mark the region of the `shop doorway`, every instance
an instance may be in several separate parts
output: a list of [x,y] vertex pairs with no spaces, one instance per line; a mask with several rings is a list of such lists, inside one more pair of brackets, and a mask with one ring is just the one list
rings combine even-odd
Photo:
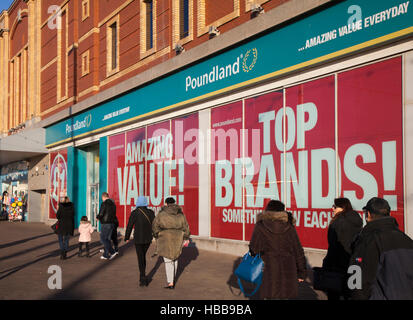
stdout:
[[92,226],[97,228],[98,226],[98,222],[96,218],[98,214],[99,210],[99,184],[92,184],[88,186],[88,207],[87,214],[89,221],[91,221]]
[[82,149],[86,155],[86,214],[93,227],[98,227],[98,222],[96,218],[99,211],[99,144],[94,144]]
[[89,146],[85,151],[87,152],[87,191],[88,189],[87,198],[87,214],[88,218],[91,222],[93,227],[98,227],[96,216],[97,216],[99,208],[99,144]]

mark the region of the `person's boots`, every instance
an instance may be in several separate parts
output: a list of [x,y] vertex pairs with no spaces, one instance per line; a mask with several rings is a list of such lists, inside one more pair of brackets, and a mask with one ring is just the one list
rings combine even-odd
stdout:
[[79,248],[78,257],[82,257],[82,249]]
[[64,260],[64,252],[65,251],[61,250],[60,257],[61,260]]
[[66,251],[63,251],[63,259],[61,260],[66,260],[67,258]]
[[86,249],[86,257],[90,258],[89,251],[89,249]]

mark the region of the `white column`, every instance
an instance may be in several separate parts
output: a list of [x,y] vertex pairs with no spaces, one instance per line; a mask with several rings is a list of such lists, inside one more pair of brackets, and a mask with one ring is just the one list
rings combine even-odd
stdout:
[[208,237],[210,236],[211,215],[211,180],[210,163],[211,155],[210,126],[210,109],[199,111],[199,138],[200,146],[199,173],[199,236]]
[[413,239],[413,164],[413,92],[413,50],[404,54],[404,77],[403,81],[404,99],[404,105],[405,115],[404,119],[405,139],[405,155],[404,159],[405,175],[405,232]]

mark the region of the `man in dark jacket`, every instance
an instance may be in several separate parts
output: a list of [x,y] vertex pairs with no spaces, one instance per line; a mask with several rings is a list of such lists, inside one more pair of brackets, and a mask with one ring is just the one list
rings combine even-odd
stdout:
[[104,247],[104,252],[100,259],[106,260],[111,259],[115,257],[117,253],[113,248],[111,242],[112,234],[116,221],[116,206],[113,200],[109,199],[109,195],[107,192],[103,192],[102,197],[102,204],[99,213],[97,217],[101,224],[101,231],[100,235],[101,241]]
[[65,197],[59,204],[58,210],[56,214],[56,218],[58,219],[58,225],[57,232],[61,254],[60,259],[64,260],[68,257],[66,256],[68,249],[70,236],[73,236],[74,232],[74,204],[70,201],[69,197]]
[[350,262],[350,266],[354,265],[361,267],[361,288],[352,289],[352,299],[362,300],[369,299],[373,300],[382,299],[413,299],[413,240],[399,230],[396,220],[390,216],[390,207],[387,201],[380,198],[374,197],[368,201],[367,205],[363,209],[367,214],[367,225],[363,228],[354,245],[354,250]]
[[140,286],[148,286],[149,283],[145,273],[146,267],[146,253],[151,243],[153,237],[152,232],[152,223],[155,217],[155,215],[153,211],[147,208],[147,199],[143,196],[139,196],[137,202],[136,207],[131,213],[126,230],[125,235],[125,241],[128,242],[132,231],[132,228],[135,227],[134,235],[134,239],[137,256],[138,260],[140,275]]

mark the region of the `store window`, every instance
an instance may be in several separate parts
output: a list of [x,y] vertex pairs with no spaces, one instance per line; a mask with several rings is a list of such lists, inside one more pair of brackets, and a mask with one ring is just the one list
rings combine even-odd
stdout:
[[58,209],[58,205],[62,198],[63,197],[67,196],[68,167],[67,162],[68,159],[67,154],[67,148],[59,151],[50,153],[50,173],[49,206],[49,219],[56,219],[56,214]]
[[138,196],[145,195],[148,200],[148,207],[158,213],[164,204],[167,197],[173,197],[182,208],[188,222],[192,234],[198,234],[199,190],[199,164],[197,151],[198,147],[198,131],[199,125],[198,114],[191,114],[171,120],[165,121],[109,137],[109,174],[108,178],[109,192],[118,207],[117,212],[121,228],[126,225],[132,211],[135,207]]
[[242,221],[243,206],[242,201],[242,185],[239,173],[242,168],[242,162],[239,161],[243,152],[242,148],[243,106],[242,101],[212,109],[211,112],[211,173],[212,177],[211,182],[211,236],[219,238],[223,238],[239,240],[243,240],[243,229],[244,225]]
[[0,195],[1,203],[0,212],[2,220],[6,218],[10,221],[26,221],[27,219],[28,184],[28,163],[25,161],[21,161],[6,165],[1,167],[0,174]]
[[362,208],[371,197],[377,196],[387,199],[391,207],[391,215],[396,218],[400,228],[404,229],[402,88],[401,57],[380,62],[327,76],[216,108],[211,109],[211,140],[213,160],[211,166],[211,236],[220,238],[243,240],[250,240],[258,214],[263,210],[270,199],[281,200],[293,215],[300,240],[304,247],[327,249],[327,230],[333,216],[331,207],[336,197],[347,197],[362,216]]
[[384,197],[389,203],[391,208],[391,215],[395,217],[401,230],[404,230],[403,141],[402,60],[400,56],[392,59],[387,60],[340,73],[337,80],[338,89],[338,151],[341,163],[342,179],[340,194],[351,199],[353,206],[360,211],[367,201],[374,196]]
[[[276,90],[210,109],[210,169],[201,173],[211,176],[210,193],[211,200],[210,223],[211,237],[249,241],[259,214],[271,199],[281,200],[293,215],[300,240],[305,248],[327,249],[327,228],[333,216],[331,207],[336,197],[348,197],[359,214],[369,198],[376,196],[388,199],[392,214],[403,231],[404,223],[402,78],[401,57],[396,57]],[[151,207],[158,211],[167,196],[173,196],[183,208],[191,227],[191,233],[196,234],[199,227],[199,164],[197,156],[199,119],[195,113],[137,129],[109,138],[109,187],[116,200],[123,224],[127,219],[138,195],[147,195]]]

